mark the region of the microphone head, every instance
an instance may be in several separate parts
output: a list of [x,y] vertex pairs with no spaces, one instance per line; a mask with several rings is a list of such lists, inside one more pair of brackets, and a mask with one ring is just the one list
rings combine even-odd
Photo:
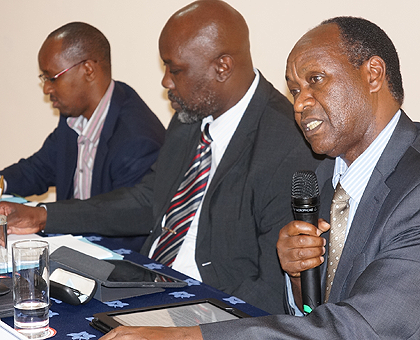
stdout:
[[306,170],[302,171],[298,171],[293,174],[292,181],[292,191],[291,193],[292,199],[301,199],[314,198],[319,196],[319,191],[317,179],[316,175],[313,171]]

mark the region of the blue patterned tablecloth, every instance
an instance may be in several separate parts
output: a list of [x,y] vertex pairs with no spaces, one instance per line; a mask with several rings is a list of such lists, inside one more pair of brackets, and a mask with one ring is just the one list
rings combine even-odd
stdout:
[[[169,274],[187,281],[188,285],[182,288],[171,289],[167,289],[163,292],[126,299],[104,303],[94,299],[84,305],[75,306],[53,299],[50,309],[50,327],[58,333],[51,339],[58,340],[80,340],[97,339],[104,335],[89,325],[92,318],[93,314],[113,310],[117,310],[165,304],[188,300],[195,300],[209,298],[215,298],[224,302],[252,316],[263,316],[269,314],[233,296],[231,296],[162,265],[155,262],[133,250],[132,239],[126,238],[110,238],[93,235],[85,236],[90,241],[106,247],[111,250],[124,256],[125,259],[132,261]],[[13,317],[1,319],[13,328]],[[139,249],[138,241],[142,239],[137,238],[136,243],[136,249]]]

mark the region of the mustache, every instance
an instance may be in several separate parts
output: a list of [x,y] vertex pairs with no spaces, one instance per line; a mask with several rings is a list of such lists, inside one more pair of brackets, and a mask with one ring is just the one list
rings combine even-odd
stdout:
[[174,101],[178,103],[180,102],[180,98],[174,95],[171,90],[169,90],[167,96],[168,94],[168,98],[170,101]]

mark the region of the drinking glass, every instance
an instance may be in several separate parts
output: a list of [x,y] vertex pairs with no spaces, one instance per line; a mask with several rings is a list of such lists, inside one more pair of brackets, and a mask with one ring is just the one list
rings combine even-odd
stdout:
[[12,258],[13,272],[12,270],[13,286],[14,320],[14,325],[15,329],[30,339],[42,339],[48,336],[49,330],[49,246],[48,242],[39,240],[25,240],[16,242],[12,246]]

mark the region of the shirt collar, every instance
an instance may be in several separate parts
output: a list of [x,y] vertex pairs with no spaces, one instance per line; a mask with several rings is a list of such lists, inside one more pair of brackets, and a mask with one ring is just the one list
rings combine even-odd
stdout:
[[332,182],[334,189],[339,181],[344,189],[355,202],[360,202],[361,198],[373,171],[387,144],[390,138],[393,133],[401,115],[401,110],[398,110],[392,119],[365,151],[348,167],[344,160],[340,157],[335,158],[335,167]]
[[98,128],[99,124],[103,122],[105,119],[109,109],[111,99],[115,85],[115,83],[112,79],[104,95],[96,108],[94,112],[89,120],[83,116],[75,117],[68,117],[66,121],[69,127],[73,129],[80,137],[80,135],[84,136],[94,143],[99,139],[100,135]]
[[254,94],[259,83],[260,77],[259,71],[254,68],[255,77],[251,85],[246,93],[237,104],[222,114],[215,120],[210,116],[203,119],[201,126],[201,130],[204,130],[204,126],[208,123],[210,123],[209,132],[212,139],[215,144],[222,146],[227,146],[244,114]]

